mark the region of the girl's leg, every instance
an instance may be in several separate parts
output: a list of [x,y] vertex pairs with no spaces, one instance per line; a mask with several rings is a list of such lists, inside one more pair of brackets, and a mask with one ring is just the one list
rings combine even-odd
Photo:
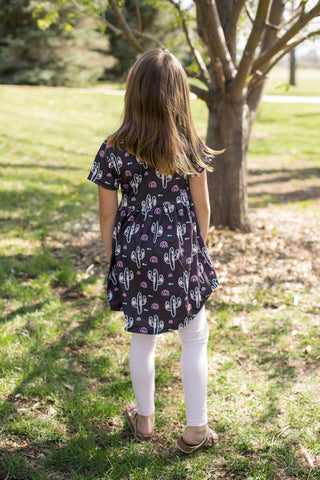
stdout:
[[186,443],[199,443],[203,438],[207,431],[207,380],[208,376],[207,353],[207,347],[209,330],[206,318],[205,308],[203,307],[195,318],[185,327],[179,330],[179,334],[182,346],[181,372],[186,404],[187,430],[182,436]]
[[152,432],[154,420],[154,412],[155,408],[154,404],[155,358],[155,350],[157,338],[155,335],[137,334],[132,332],[131,337],[130,357],[129,360],[130,366],[131,378],[136,399],[138,416],[138,429],[141,434],[148,434]]

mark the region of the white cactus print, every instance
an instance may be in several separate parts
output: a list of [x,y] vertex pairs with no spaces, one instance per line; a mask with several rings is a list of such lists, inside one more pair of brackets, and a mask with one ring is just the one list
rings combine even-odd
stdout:
[[199,308],[200,306],[202,296],[201,295],[200,289],[197,286],[195,289],[190,291],[190,295],[191,299],[195,301],[196,305],[196,308]]
[[117,156],[113,153],[111,153],[109,159],[107,156],[107,160],[109,168],[113,168],[115,169],[117,174],[120,174],[120,169],[123,163],[121,157],[119,156]]
[[145,249],[144,249],[139,246],[137,246],[136,249],[131,252],[131,260],[135,262],[138,268],[141,268],[141,262],[145,257]]
[[102,179],[103,173],[102,169],[100,167],[100,163],[99,161],[95,161],[92,166],[91,171],[91,177],[93,182],[95,182],[98,180]]
[[147,217],[149,212],[157,205],[157,201],[155,196],[150,197],[152,196],[149,193],[146,198],[146,199],[141,202],[141,211],[144,216],[144,220],[146,220]]
[[142,312],[143,306],[146,305],[147,301],[147,297],[140,292],[138,292],[137,296],[132,298],[131,303],[134,308],[136,308],[138,314],[140,315]]
[[167,187],[169,182],[173,180],[172,179],[173,177],[169,175],[170,176],[166,176],[160,173],[159,170],[156,169],[155,173],[158,178],[161,179],[162,183],[162,186],[165,190]]
[[166,301],[165,304],[165,309],[170,312],[173,318],[175,317],[177,312],[177,308],[178,308],[181,306],[182,302],[180,297],[175,297],[175,295],[172,295],[170,299],[170,301]]
[[171,223],[173,222],[172,213],[173,213],[175,208],[174,205],[170,204],[169,202],[165,202],[163,205],[163,209],[165,214],[166,214],[168,218]]
[[125,229],[124,234],[127,239],[127,242],[130,243],[132,239],[132,236],[138,232],[140,228],[140,225],[133,222],[132,225],[129,226]]
[[164,277],[161,273],[160,275],[157,269],[152,269],[154,270],[149,270],[147,273],[148,279],[152,282],[153,290],[154,291],[156,292],[157,291],[159,286],[161,286],[164,282]]
[[153,222],[151,227],[151,231],[153,234],[153,243],[156,243],[158,238],[163,234],[163,227],[160,225],[159,224],[158,220],[157,222]]
[[181,222],[178,222],[177,225],[177,233],[178,239],[181,245],[185,244],[184,243],[184,236],[186,233],[187,227],[186,229],[186,224],[181,224]]
[[137,194],[140,183],[141,185],[142,179],[142,175],[135,173],[133,178],[134,179],[130,181],[130,186],[132,187],[134,194]]
[[148,324],[152,327],[153,331],[153,334],[156,335],[160,333],[164,328],[164,322],[161,320],[160,322],[158,315],[153,315],[155,316],[149,316],[148,320]]
[[121,271],[119,274],[119,280],[124,286],[125,290],[129,290],[130,282],[131,281],[134,279],[134,275],[133,271],[129,270],[129,269],[127,266],[122,273]]
[[125,315],[126,329],[128,329],[132,328],[132,327],[134,323],[134,318],[132,317],[127,316],[129,315]]
[[164,254],[164,262],[170,265],[171,270],[175,270],[175,265],[176,261],[180,258],[180,254],[179,249],[174,250],[174,248],[172,247],[170,247],[169,252]]
[[189,280],[190,276],[188,271],[184,271],[183,276],[184,277],[179,277],[178,281],[178,285],[182,288],[184,289],[185,294],[187,294],[189,290]]

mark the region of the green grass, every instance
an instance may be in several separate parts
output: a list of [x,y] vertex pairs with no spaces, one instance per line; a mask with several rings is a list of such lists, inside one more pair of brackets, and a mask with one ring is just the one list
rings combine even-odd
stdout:
[[[1,152],[0,226],[0,478],[26,480],[129,480],[279,479],[320,480],[318,464],[320,457],[319,428],[319,292],[301,276],[301,286],[268,277],[262,284],[245,286],[239,293],[233,292],[235,286],[242,283],[241,271],[236,278],[237,284],[223,283],[207,306],[210,322],[208,403],[211,423],[220,437],[220,447],[214,451],[201,451],[190,458],[179,454],[174,445],[176,436],[184,427],[184,402],[179,370],[180,348],[176,334],[161,336],[158,343],[156,384],[157,428],[154,442],[146,446],[133,442],[122,416],[123,406],[134,400],[128,368],[129,335],[123,331],[122,317],[107,310],[104,289],[105,260],[98,237],[96,188],[85,180],[92,158],[105,136],[117,127],[123,98],[76,90],[1,87]],[[301,201],[293,195],[289,203],[279,192],[280,178],[289,174],[291,180],[283,182],[294,190],[318,179],[317,160],[319,156],[319,106],[264,104],[258,116],[251,144],[249,167],[250,202],[257,212],[289,212],[293,210],[304,216],[316,205],[317,198]],[[262,263],[268,251],[259,254],[259,242],[257,238],[220,230],[212,238],[220,278],[225,265],[229,273],[245,246],[247,262],[257,257],[257,275],[262,276]],[[205,136],[207,115],[200,101],[192,103],[197,129]],[[282,241],[276,219],[270,234],[273,241]],[[306,464],[306,452],[312,458],[313,468]],[[218,243],[230,246],[222,254]]]
[[270,72],[267,87],[266,94],[279,95],[315,96],[320,96],[320,67],[312,68],[299,67],[299,64],[296,71],[296,86],[289,86],[289,67],[278,66]]

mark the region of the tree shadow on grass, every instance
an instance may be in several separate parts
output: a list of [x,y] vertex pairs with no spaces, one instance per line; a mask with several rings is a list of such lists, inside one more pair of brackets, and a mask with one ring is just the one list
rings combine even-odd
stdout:
[[[248,186],[252,186],[262,184],[270,184],[284,182],[292,180],[303,180],[311,178],[320,178],[320,168],[313,167],[315,168],[295,169],[267,169],[263,170],[257,169],[249,169],[248,173],[249,175]],[[260,180],[255,179],[251,180],[250,178],[251,174],[252,176],[267,175],[279,175],[269,179],[264,178]]]
[[255,207],[264,207],[268,204],[284,204],[288,203],[301,202],[311,200],[317,200],[320,196],[320,187],[311,186],[305,189],[297,190],[291,192],[279,193],[271,193],[267,191],[263,191],[258,193],[249,193],[249,200],[250,206]]

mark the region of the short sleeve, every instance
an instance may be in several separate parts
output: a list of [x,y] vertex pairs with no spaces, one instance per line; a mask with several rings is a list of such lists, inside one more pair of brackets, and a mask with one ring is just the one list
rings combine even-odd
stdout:
[[[205,156],[203,160],[204,163],[208,166],[210,165],[214,158],[214,156]],[[204,168],[199,166],[200,167],[196,167],[198,168],[196,169],[198,173],[202,173],[204,170]]]
[[90,181],[106,189],[113,190],[117,190],[119,186],[120,180],[120,170],[123,162],[120,156],[116,155],[111,146],[107,146],[106,141],[104,141],[99,150],[92,165],[90,172],[87,178]]

